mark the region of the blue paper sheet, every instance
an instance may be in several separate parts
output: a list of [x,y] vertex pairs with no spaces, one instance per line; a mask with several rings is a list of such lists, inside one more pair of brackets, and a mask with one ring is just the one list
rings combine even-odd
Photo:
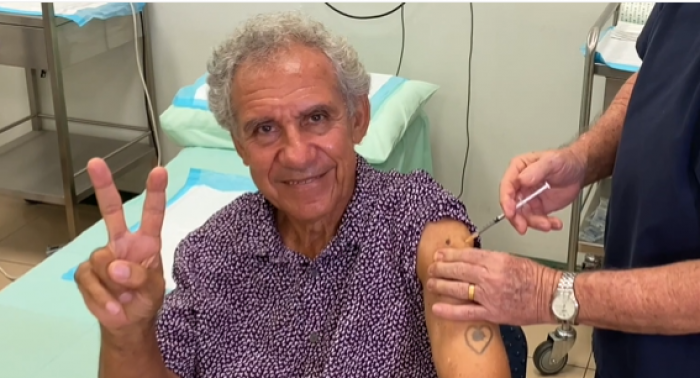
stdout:
[[[82,9],[72,14],[62,14],[59,8],[55,8],[55,16],[64,18],[76,23],[78,26],[82,27],[94,19],[104,20],[116,17],[132,15],[132,8],[130,4],[133,4],[135,11],[141,13],[146,5],[146,3],[108,3],[99,7]],[[42,16],[42,11],[34,11],[15,9],[0,3],[0,13],[11,14],[23,16]]]
[[[625,72],[634,73],[639,71],[640,67],[621,64],[606,62],[603,57],[599,52],[596,52],[595,57],[595,62],[598,63],[603,64],[613,69]],[[615,27],[611,27],[601,34],[600,41],[607,36],[607,34],[611,32]],[[586,55],[586,47],[584,44],[581,48],[581,51],[584,56]]]

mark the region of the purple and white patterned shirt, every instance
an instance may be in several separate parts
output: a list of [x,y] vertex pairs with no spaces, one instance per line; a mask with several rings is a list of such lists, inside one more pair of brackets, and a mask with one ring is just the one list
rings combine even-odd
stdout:
[[335,237],[316,259],[312,260],[285,247],[275,225],[272,206],[259,192],[243,195],[211,217],[206,223],[183,240],[176,253],[174,272],[177,289],[167,295],[158,320],[157,337],[166,366],[182,378],[341,377],[436,377],[425,320],[421,285],[416,272],[417,248],[426,223],[448,218],[464,222],[474,232],[463,205],[423,171],[406,174],[379,172],[358,156],[356,189]]

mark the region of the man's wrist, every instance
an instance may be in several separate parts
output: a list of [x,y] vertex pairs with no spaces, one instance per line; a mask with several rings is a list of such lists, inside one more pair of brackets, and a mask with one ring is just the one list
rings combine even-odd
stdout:
[[586,135],[584,135],[569,146],[565,148],[573,157],[580,165],[586,172],[588,168],[590,154],[587,145]]
[[101,327],[101,337],[103,345],[118,350],[134,350],[145,345],[156,338],[156,330],[155,321],[147,323],[123,328],[117,330],[113,330]]
[[544,268],[541,278],[540,287],[538,312],[539,314],[539,323],[544,324],[555,324],[558,322],[552,311],[552,302],[560,280],[563,274],[563,272],[554,269]]
[[101,328],[101,344],[99,368],[99,378],[128,378],[137,377],[160,378],[175,377],[165,365],[159,346],[156,333],[156,326],[155,322],[131,326],[116,330]]

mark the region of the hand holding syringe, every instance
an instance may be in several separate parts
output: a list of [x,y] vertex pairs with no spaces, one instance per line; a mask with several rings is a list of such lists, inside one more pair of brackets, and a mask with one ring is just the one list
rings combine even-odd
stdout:
[[[549,184],[546,181],[545,184],[537,190],[525,198],[520,201],[516,204],[516,212],[520,209],[530,201],[538,196],[546,190],[551,188]],[[476,232],[469,237],[469,240],[473,240],[477,238],[481,235],[487,230],[498,223],[505,218],[505,214],[501,213],[501,214],[483,227],[478,229]]]

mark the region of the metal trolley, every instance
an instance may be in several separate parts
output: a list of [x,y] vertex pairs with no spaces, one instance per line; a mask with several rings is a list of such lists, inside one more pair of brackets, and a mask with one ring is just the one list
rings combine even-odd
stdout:
[[[94,193],[86,171],[87,160],[94,157],[104,157],[115,176],[139,164],[151,162],[159,153],[156,139],[158,125],[149,123],[149,128],[69,117],[66,108],[62,70],[62,55],[59,50],[60,35],[71,26],[67,20],[55,16],[53,3],[42,3],[42,16],[38,17],[0,13],[0,65],[25,68],[30,115],[8,125],[0,126],[0,134],[30,121],[32,128],[30,132],[0,147],[0,193],[19,197],[31,202],[41,202],[65,206],[69,235],[72,240],[79,233],[76,207],[77,203]],[[148,5],[135,16],[141,21],[143,67],[146,84],[152,104],[156,104],[154,79],[147,11]],[[136,138],[126,141],[70,133],[68,122],[141,132]],[[53,114],[46,114],[41,110],[37,84],[39,75],[49,79],[53,105]],[[42,128],[43,119],[55,120],[55,131]],[[102,38],[81,30],[86,39]],[[139,143],[147,138],[150,143]]]
[[[602,33],[608,25],[616,25],[619,19],[620,3],[611,3],[605,9],[589,32],[585,46],[585,57],[579,125],[579,135],[585,133],[589,128],[591,116],[593,86],[595,75],[605,79],[605,85],[603,103],[603,108],[606,110],[623,84],[633,74],[617,70],[595,61],[599,41]],[[573,202],[570,221],[570,232],[568,245],[567,266],[568,271],[575,271],[577,267],[577,259],[580,252],[586,254],[582,269],[594,269],[600,266],[604,253],[603,245],[583,241],[579,239],[579,230],[585,226],[582,221],[588,219],[588,215],[597,208],[600,199],[609,197],[611,185],[611,179],[607,178],[586,188]],[[548,335],[547,339],[536,348],[533,354],[533,362],[538,371],[543,375],[555,375],[562,371],[568,362],[568,354],[576,340],[576,330],[572,327],[564,327],[560,326]],[[581,216],[588,203],[586,214]]]

